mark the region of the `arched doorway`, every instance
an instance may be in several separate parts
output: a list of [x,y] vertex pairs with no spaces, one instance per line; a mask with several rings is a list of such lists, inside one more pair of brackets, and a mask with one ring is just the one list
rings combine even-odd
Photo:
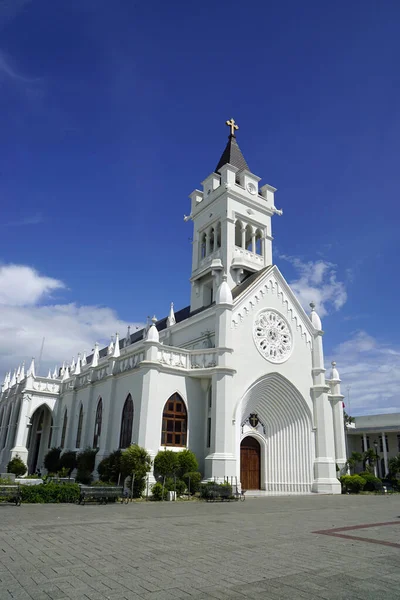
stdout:
[[254,437],[248,436],[242,440],[241,444],[240,461],[241,485],[242,489],[248,490],[261,489],[261,450],[259,442]]
[[[307,493],[311,492],[313,477],[314,436],[313,432],[311,411],[309,406],[297,388],[283,376],[277,373],[269,373],[258,380],[247,390],[237,408],[235,421],[243,424],[239,435],[252,436],[253,427],[248,421],[250,415],[254,413],[258,415],[259,423],[256,429],[262,448],[261,457],[261,488],[268,492],[279,493]],[[238,478],[240,473],[238,468]]]
[[27,443],[28,453],[28,470],[30,474],[34,474],[38,468],[42,470],[44,457],[48,450],[51,440],[51,423],[52,419],[51,412],[46,405],[42,405],[35,410],[30,420],[30,430]]

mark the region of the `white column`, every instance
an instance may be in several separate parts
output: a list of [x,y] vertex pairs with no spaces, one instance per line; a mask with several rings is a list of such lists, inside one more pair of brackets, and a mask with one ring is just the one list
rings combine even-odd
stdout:
[[368,448],[367,443],[367,436],[365,432],[363,435],[363,448],[364,450],[362,451],[366,452]]
[[345,433],[343,413],[343,396],[338,397],[332,395],[331,400],[333,417],[333,421],[335,444],[335,454],[336,462],[342,470],[346,463],[346,454]]
[[384,460],[384,465],[385,473],[381,473],[382,478],[385,477],[388,471],[388,460],[386,442],[386,436],[384,432],[381,433],[382,437],[383,450]]
[[255,254],[256,252],[256,235],[254,229],[252,232],[252,253]]
[[241,244],[243,251],[246,247],[246,228],[244,225],[241,230],[242,238],[242,244]]
[[315,330],[312,353],[312,369],[313,385],[311,389],[314,411],[315,445],[314,478],[312,485],[312,491],[320,493],[341,493],[341,486],[336,475],[335,446],[333,418],[332,408],[328,398],[329,386],[326,384],[323,351],[322,334],[323,336],[322,326],[319,318],[314,309],[314,305],[312,304],[312,312],[310,318]]

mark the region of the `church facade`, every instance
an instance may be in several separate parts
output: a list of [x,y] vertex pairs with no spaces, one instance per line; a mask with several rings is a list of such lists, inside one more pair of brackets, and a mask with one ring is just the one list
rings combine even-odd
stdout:
[[215,169],[191,195],[191,211],[185,220],[194,224],[190,306],[175,312],[172,304],[167,318],[154,319],[141,331],[121,337],[117,333],[107,347],[100,349],[97,343],[91,356],[83,356],[44,378],[36,374],[34,360],[26,373],[24,367],[5,377],[0,398],[0,472],[4,472],[9,459],[18,454],[27,464],[30,472],[43,468],[43,458],[51,446],[78,451],[90,446],[97,449],[97,463],[111,452],[134,443],[146,448],[152,457],[165,448],[177,451],[188,447],[196,453],[205,479],[222,481],[227,478],[245,489],[260,489],[275,493],[341,493],[336,468],[343,468],[346,460],[343,407],[339,376],[334,362],[329,380],[325,375],[322,325],[313,305],[307,315],[272,259],[272,216],[283,213],[274,206],[275,187],[259,184],[260,178],[251,172],[237,143],[235,122],[227,122],[231,130],[227,145]]

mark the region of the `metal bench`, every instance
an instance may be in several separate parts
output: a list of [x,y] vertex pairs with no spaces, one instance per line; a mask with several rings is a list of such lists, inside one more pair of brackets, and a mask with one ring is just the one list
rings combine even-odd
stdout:
[[78,502],[79,504],[84,505],[88,501],[96,501],[101,504],[105,504],[111,499],[115,500],[123,497],[123,487],[119,486],[92,486],[80,485],[80,496]]
[[9,484],[0,484],[0,498],[4,498],[6,502],[14,503],[17,507],[21,505],[21,496],[20,489],[19,485],[13,484],[15,485]]

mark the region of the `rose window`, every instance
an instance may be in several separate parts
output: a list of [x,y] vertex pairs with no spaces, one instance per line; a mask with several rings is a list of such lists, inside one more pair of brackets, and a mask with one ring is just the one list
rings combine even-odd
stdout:
[[292,348],[292,335],[288,324],[285,318],[278,313],[272,310],[265,310],[260,312],[254,322],[253,337],[258,350],[266,359],[274,363],[284,362],[290,355]]

